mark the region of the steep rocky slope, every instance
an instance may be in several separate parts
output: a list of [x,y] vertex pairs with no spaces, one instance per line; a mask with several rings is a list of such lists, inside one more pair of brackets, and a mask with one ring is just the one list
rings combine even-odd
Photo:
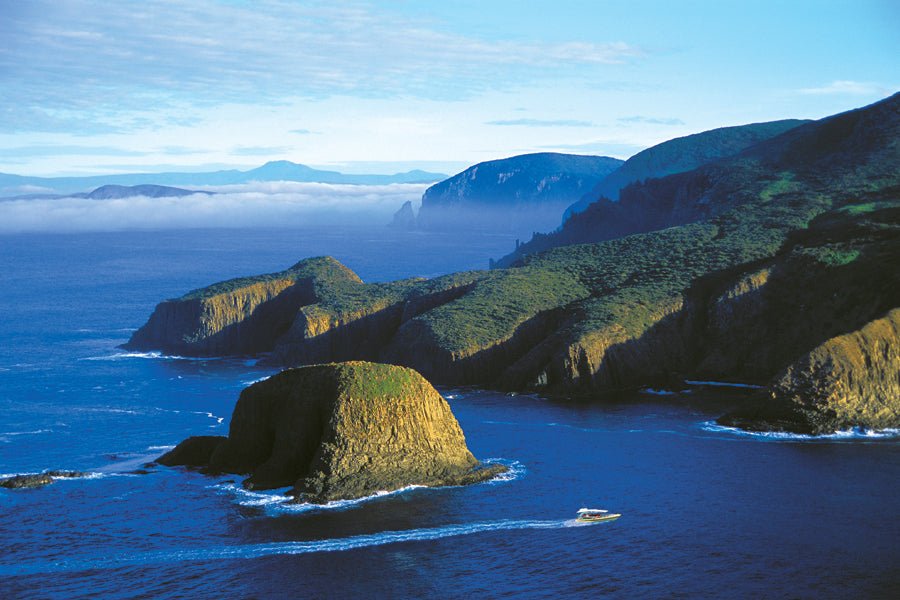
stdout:
[[602,179],[592,190],[566,209],[563,220],[583,211],[592,203],[602,198],[618,202],[621,190],[631,184],[692,170],[716,160],[735,155],[753,145],[778,135],[805,122],[800,120],[782,120],[770,122],[720,128],[667,141],[647,149],[631,157],[619,168]]
[[842,430],[862,424],[874,428],[895,428],[900,426],[900,333],[900,309],[893,309],[881,318],[871,321],[856,331],[833,337],[802,356],[788,367],[754,406],[727,415],[719,420],[723,424],[762,430],[783,430],[819,434]]
[[513,265],[524,256],[559,246],[600,241],[708,219],[745,204],[753,204],[792,192],[802,194],[817,190],[824,194],[845,194],[853,190],[875,190],[892,183],[900,151],[897,135],[897,126],[900,95],[895,95],[873,105],[801,125],[750,147],[735,156],[704,165],[692,171],[630,185],[622,191],[618,202],[602,199],[589,205],[583,212],[572,216],[559,231],[537,235],[494,264],[499,267]]
[[320,503],[338,499],[351,499],[413,485],[459,485],[486,480],[506,469],[499,465],[483,467],[467,449],[463,433],[446,402],[423,377],[409,368],[371,363],[355,362],[312,366],[288,370],[244,390],[234,410],[228,437],[192,437],[158,460],[165,465],[207,466],[211,471],[251,474],[243,485],[254,490],[293,486],[292,494],[302,500]]

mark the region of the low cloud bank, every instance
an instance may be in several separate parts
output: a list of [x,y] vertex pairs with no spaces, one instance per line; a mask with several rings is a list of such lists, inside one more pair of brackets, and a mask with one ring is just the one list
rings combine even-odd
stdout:
[[121,199],[98,200],[70,198],[0,201],[0,233],[42,232],[110,231],[138,229],[277,227],[346,224],[367,224],[379,227],[386,225],[395,211],[407,200],[418,203],[428,184],[397,184],[373,186],[286,182],[262,182],[238,185],[198,187],[193,188],[216,192],[215,195],[198,194],[177,198],[151,198],[139,196]]

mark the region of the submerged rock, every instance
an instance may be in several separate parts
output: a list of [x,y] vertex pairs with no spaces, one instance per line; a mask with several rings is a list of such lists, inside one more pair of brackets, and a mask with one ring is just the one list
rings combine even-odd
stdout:
[[254,490],[293,486],[292,494],[303,500],[321,503],[338,499],[352,499],[414,485],[434,486],[467,484],[484,481],[506,470],[501,465],[483,466],[466,447],[464,435],[446,401],[421,375],[409,368],[365,362],[347,362],[291,369],[244,389],[235,407],[228,438],[190,438],[158,460],[163,464],[195,465],[209,453],[207,466],[211,472],[250,473],[243,485]]

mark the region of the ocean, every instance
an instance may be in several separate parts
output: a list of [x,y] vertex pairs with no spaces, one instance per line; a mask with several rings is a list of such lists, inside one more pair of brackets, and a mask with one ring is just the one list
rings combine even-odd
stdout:
[[[463,488],[411,488],[354,502],[320,506],[284,504],[283,490],[255,493],[242,490],[238,476],[212,477],[180,469],[157,468],[144,475],[133,472],[189,435],[225,434],[240,389],[275,372],[257,365],[255,358],[191,359],[154,353],[129,353],[117,348],[146,320],[157,302],[227,278],[281,270],[306,257],[330,253],[370,282],[480,268],[515,245],[510,236],[429,234],[335,227],[325,231],[313,228],[0,235],[0,473],[7,475],[65,468],[89,473],[36,490],[0,490],[0,596],[7,598],[270,598],[376,598],[634,597],[896,598],[900,592],[900,437],[897,432],[848,431],[821,438],[746,434],[713,424],[725,405],[740,401],[741,391],[695,385],[686,393],[641,393],[609,403],[564,401],[469,388],[442,388],[476,457],[509,465],[510,473],[493,481]],[[586,505],[623,513],[616,522],[588,525],[574,523],[575,510]]]

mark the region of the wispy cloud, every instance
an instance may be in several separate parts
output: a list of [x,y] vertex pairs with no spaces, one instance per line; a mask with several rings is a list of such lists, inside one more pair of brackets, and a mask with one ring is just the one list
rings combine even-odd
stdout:
[[634,124],[639,123],[646,124],[669,125],[684,125],[685,123],[681,119],[675,118],[659,118],[636,115],[635,116],[625,117],[617,119],[618,122],[626,124]]
[[[177,116],[177,106],[217,106],[227,103],[275,103],[287,98],[321,98],[338,95],[384,98],[406,97],[455,99],[490,90],[515,88],[520,82],[630,62],[643,56],[642,49],[622,41],[553,43],[544,41],[496,40],[453,32],[391,11],[386,7],[355,4],[300,3],[271,0],[249,3],[239,2],[152,0],[139,4],[41,1],[4,4],[4,18],[0,20],[0,82],[6,107],[0,113],[0,131],[50,131],[75,127],[127,131],[143,126],[168,126],[189,116]],[[171,108],[170,117],[160,117],[149,110]]]
[[847,80],[836,80],[827,85],[820,87],[799,89],[799,93],[809,95],[845,95],[868,96],[886,95],[891,93],[891,89],[876,83]]
[[170,145],[158,148],[157,152],[167,155],[174,156],[186,156],[210,153],[210,149],[197,148],[175,145]]
[[289,152],[292,148],[285,146],[238,146],[230,149],[230,154],[237,156],[260,156],[281,155]]
[[147,198],[141,197],[113,200],[93,200],[73,198],[46,200],[22,200],[0,201],[3,218],[0,222],[0,233],[47,231],[98,231],[144,229],[172,229],[206,227],[279,227],[288,224],[387,223],[394,211],[406,201],[417,201],[428,185],[398,184],[379,186],[337,185],[310,183],[273,182],[267,183],[203,188],[218,192],[212,196],[200,194],[179,198]]
[[550,120],[527,118],[520,118],[522,119],[498,120],[488,121],[484,124],[500,126],[546,127],[591,127],[595,124],[591,121],[567,119]]
[[540,146],[541,149],[558,151],[610,156],[618,158],[627,158],[646,148],[645,147],[624,142],[599,140],[580,143],[565,143],[550,145]]
[[8,157],[12,158],[30,156],[68,156],[73,155],[86,156],[145,156],[149,153],[140,151],[108,146],[55,145],[36,145],[27,146],[0,148],[0,157]]
[[321,134],[321,132],[315,131],[308,129],[302,128],[297,129],[292,129],[287,132],[298,135],[312,135]]

